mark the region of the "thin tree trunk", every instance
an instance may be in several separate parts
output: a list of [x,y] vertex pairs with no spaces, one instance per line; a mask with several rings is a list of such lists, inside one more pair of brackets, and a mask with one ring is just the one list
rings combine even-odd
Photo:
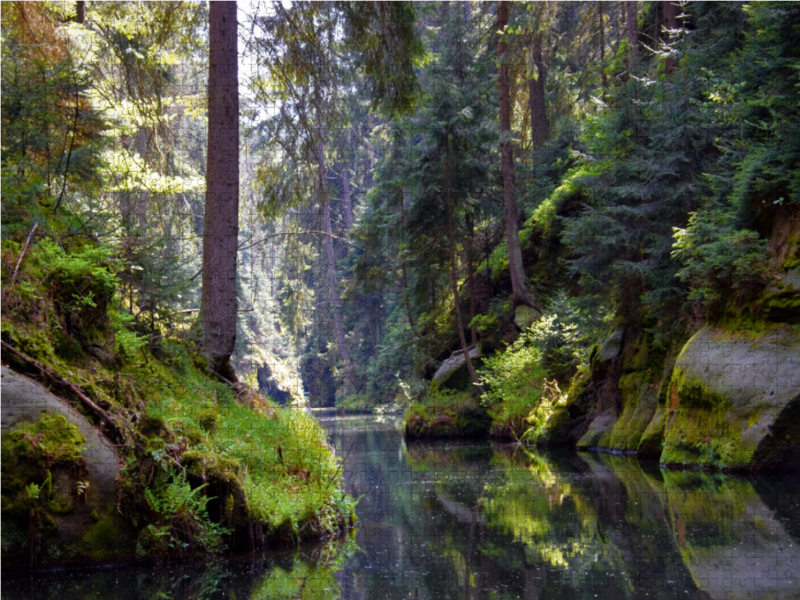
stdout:
[[230,363],[236,340],[236,321],[237,305],[236,282],[239,192],[239,118],[237,32],[237,2],[211,1],[209,17],[209,36],[210,40],[208,94],[208,143],[203,250],[203,279],[201,303],[201,318],[204,328],[204,342],[205,352],[210,368],[230,381],[236,381],[236,376]]
[[534,150],[541,148],[549,140],[549,126],[547,116],[545,100],[545,69],[542,57],[542,36],[540,32],[534,39],[532,55],[532,60],[537,72],[537,79],[529,78],[529,99],[531,122],[531,135],[532,145]]
[[631,73],[635,72],[639,59],[638,46],[637,1],[624,1],[626,21],[626,26],[629,54],[629,68]]
[[76,3],[76,15],[75,22],[82,24],[84,24],[85,20],[85,0],[77,0]]
[[470,301],[470,326],[472,342],[473,346],[477,344],[477,331],[474,322],[476,314],[476,299],[474,279],[473,260],[474,234],[474,226],[471,214],[466,213],[467,241],[467,247],[465,252],[468,278],[468,286]]
[[353,223],[353,214],[349,181],[349,174],[346,168],[342,167],[342,174],[343,196],[345,212],[345,227],[348,232],[352,229]]
[[[409,295],[408,284],[406,259],[405,256],[405,252],[403,252],[400,257],[401,268],[402,272],[403,298],[408,320],[414,334],[419,337],[414,318],[412,313]],[[407,191],[403,188],[400,199],[400,206],[402,227],[406,228],[406,209],[405,204]]]
[[608,82],[605,70],[605,33],[603,7],[603,0],[598,1],[598,15],[600,39],[600,60],[602,89],[602,98],[605,102],[605,95],[608,88]]
[[[670,1],[665,1],[663,4],[663,26],[667,30],[663,32],[663,40],[665,45],[668,45],[672,42],[671,31],[677,29],[677,11],[675,5]],[[672,57],[667,57],[665,61],[665,73],[669,76],[675,65],[675,59]]]
[[[317,154],[319,185],[319,195],[322,205],[325,236],[325,247],[327,263],[327,278],[330,298],[332,307],[337,344],[344,363],[345,373],[345,381],[354,391],[358,389],[357,382],[350,354],[347,347],[341,308],[340,297],[336,288],[336,262],[333,247],[330,208],[326,186],[327,173],[322,140],[320,139],[317,144]],[[321,129],[322,118],[321,116],[319,92],[315,90],[317,119]]]
[[479,385],[476,371],[469,354],[469,348],[467,344],[460,307],[459,297],[457,267],[455,231],[450,181],[449,155],[446,162],[446,179],[445,190],[447,206],[447,222],[449,242],[450,266],[450,276],[452,289],[454,296],[454,308],[456,316],[457,327],[462,350],[464,352],[465,360],[471,381],[476,385]]
[[[504,205],[506,232],[513,297],[517,301],[535,308],[538,304],[536,298],[525,288],[525,276],[522,259],[518,227],[518,214],[516,198],[513,148],[511,135],[510,100],[508,66],[503,64],[504,56],[507,46],[502,35],[498,39],[498,73],[500,128],[500,140],[502,155],[502,172],[504,192]],[[505,0],[498,3],[497,12],[497,30],[504,31],[509,18],[509,2]]]

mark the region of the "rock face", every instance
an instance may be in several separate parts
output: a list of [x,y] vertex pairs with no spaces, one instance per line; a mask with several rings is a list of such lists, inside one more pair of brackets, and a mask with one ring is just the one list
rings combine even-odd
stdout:
[[661,463],[684,464],[749,469],[781,460],[800,448],[800,422],[793,418],[800,402],[800,335],[785,326],[773,325],[758,333],[730,332],[714,327],[706,327],[697,332],[684,347],[676,363],[670,385]]
[[596,380],[598,373],[608,378],[607,358],[621,360],[620,375],[614,386],[619,399],[617,407],[597,400],[586,431],[577,443],[578,449],[602,449],[658,457],[662,464],[743,470],[786,467],[797,463],[800,456],[800,334],[787,325],[762,323],[757,331],[738,331],[711,326],[699,330],[682,348],[676,359],[648,357],[646,341],[628,354],[609,342],[623,337],[616,331],[604,345],[606,361],[601,361],[603,350],[597,351],[591,376]]
[[[58,500],[59,510],[49,510],[45,523],[47,531],[40,534],[44,550],[42,557],[44,562],[59,562],[72,559],[106,560],[133,555],[135,541],[128,526],[122,523],[116,509],[116,481],[119,471],[117,456],[114,449],[86,418],[38,383],[3,367],[2,372],[2,431],[4,436],[24,426],[38,423],[45,416],[61,415],[78,430],[85,440],[82,453],[86,468],[84,474],[72,469],[52,468],[52,485],[53,501]],[[4,539],[2,560],[11,564],[22,558],[13,551],[16,545],[24,546],[29,540],[15,539],[14,532],[20,529],[18,537],[30,536],[27,523],[15,523],[15,518],[3,514]],[[10,471],[11,465],[5,465],[4,476],[14,477]],[[3,509],[5,514],[8,499],[3,496]]]

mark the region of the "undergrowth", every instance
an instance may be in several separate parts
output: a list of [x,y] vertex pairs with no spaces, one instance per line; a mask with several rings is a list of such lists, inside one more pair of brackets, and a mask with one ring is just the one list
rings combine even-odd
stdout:
[[[3,243],[2,341],[15,351],[2,353],[13,369],[44,380],[45,369],[60,382],[53,391],[75,402],[75,390],[91,399],[97,410],[72,402],[91,420],[116,432],[120,467],[118,510],[138,532],[137,554],[142,559],[169,560],[218,552],[235,539],[242,545],[242,530],[251,548],[276,538],[295,540],[330,535],[355,521],[354,500],[342,492],[340,463],[327,443],[324,429],[310,416],[299,410],[282,408],[257,393],[242,391],[237,397],[230,387],[207,374],[194,329],[161,330],[143,327],[120,303],[115,272],[120,265],[93,243],[68,247],[47,239],[31,244],[15,278],[13,273],[20,255],[19,243]],[[61,452],[31,430],[20,431],[13,442],[42,461]],[[44,483],[40,476],[13,486],[17,504],[34,501]],[[6,496],[7,486],[3,475],[3,524],[14,502]]]

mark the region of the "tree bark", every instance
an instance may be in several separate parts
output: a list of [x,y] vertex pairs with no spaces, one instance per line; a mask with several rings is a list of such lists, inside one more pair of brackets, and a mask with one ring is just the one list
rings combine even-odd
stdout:
[[85,0],[77,0],[76,3],[76,15],[75,22],[77,23],[84,24],[85,20]]
[[458,284],[456,243],[455,234],[452,197],[451,196],[449,157],[446,160],[445,189],[447,208],[447,222],[449,243],[450,265],[450,274],[452,291],[454,296],[454,308],[456,316],[458,334],[462,350],[464,352],[465,360],[472,383],[478,386],[479,382],[476,371],[471,359],[464,331],[464,326],[460,308]]
[[608,88],[608,82],[605,70],[605,28],[604,24],[603,1],[601,0],[597,2],[598,6],[598,16],[600,40],[600,60],[602,89],[602,98],[604,102],[606,98],[605,96]]
[[476,326],[474,322],[476,314],[476,299],[474,279],[473,259],[474,237],[474,225],[471,214],[467,213],[466,216],[467,240],[467,246],[465,252],[468,280],[468,288],[470,300],[470,327],[472,344],[476,345],[478,341]]
[[343,196],[345,212],[345,227],[348,232],[352,229],[353,223],[353,214],[350,188],[349,181],[349,174],[346,168],[342,167],[342,174]]
[[638,46],[637,1],[624,1],[626,20],[626,26],[629,54],[629,70],[634,73],[639,60]]
[[[504,205],[506,233],[513,300],[538,309],[536,297],[526,289],[518,227],[518,213],[516,200],[514,162],[510,123],[511,119],[508,68],[503,62],[507,46],[501,34],[498,39],[498,73],[500,128],[500,141],[502,157],[502,172],[504,192]],[[509,2],[504,0],[498,3],[497,12],[497,30],[502,32],[508,23],[509,13]]]
[[203,324],[205,354],[211,369],[232,381],[238,381],[229,360],[235,346],[237,305],[236,282],[239,193],[239,119],[237,33],[237,2],[211,1],[210,6],[209,21],[208,142],[203,250],[203,279],[201,303],[201,319]]
[[[677,13],[676,6],[670,1],[665,1],[663,4],[663,25],[665,29],[663,33],[663,40],[665,45],[669,45],[672,41],[670,31],[677,29]],[[665,61],[665,73],[669,76],[675,65],[675,59],[672,57],[667,57]]]
[[531,121],[531,135],[532,145],[534,150],[541,148],[549,140],[549,126],[547,116],[545,100],[545,68],[542,57],[542,34],[538,33],[534,39],[532,55],[532,60],[538,77],[529,79],[529,101]]

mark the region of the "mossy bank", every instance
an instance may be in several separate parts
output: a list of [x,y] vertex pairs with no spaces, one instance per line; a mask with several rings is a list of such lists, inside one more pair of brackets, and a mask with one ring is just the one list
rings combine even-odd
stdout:
[[[62,252],[46,241],[31,247],[18,275],[19,285],[4,286],[2,334],[3,368],[2,514],[3,568],[61,564],[67,562],[113,562],[132,559],[164,561],[197,558],[226,549],[242,551],[331,535],[354,523],[354,501],[342,491],[340,466],[319,423],[301,410],[282,408],[256,392],[238,391],[208,374],[193,330],[145,332],[120,307],[113,268],[91,245]],[[13,248],[3,255],[3,281],[17,252]]]

